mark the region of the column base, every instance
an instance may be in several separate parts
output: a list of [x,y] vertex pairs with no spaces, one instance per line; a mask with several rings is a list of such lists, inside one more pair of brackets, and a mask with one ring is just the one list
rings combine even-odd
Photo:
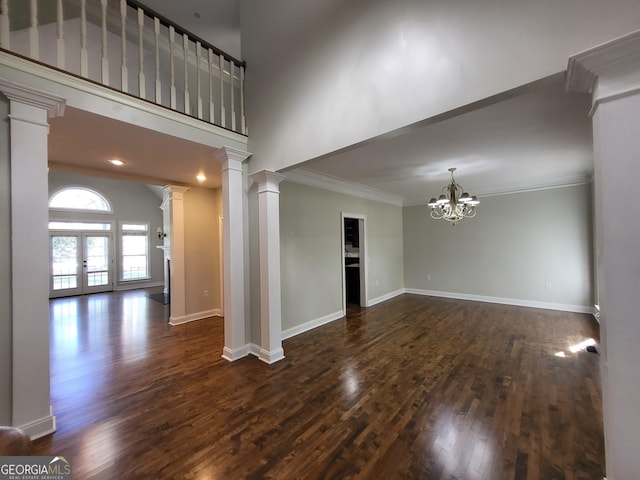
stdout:
[[32,440],[36,440],[37,439],[53,433],[56,431],[56,419],[53,414],[53,410],[50,406],[50,415],[33,421],[26,424],[17,426],[19,428]]
[[223,351],[222,358],[232,362],[245,357],[249,355],[249,345],[245,345],[234,349],[224,346]]
[[268,364],[272,364],[285,358],[284,351],[281,347],[272,351],[268,351],[264,349],[260,349],[259,359],[264,362]]

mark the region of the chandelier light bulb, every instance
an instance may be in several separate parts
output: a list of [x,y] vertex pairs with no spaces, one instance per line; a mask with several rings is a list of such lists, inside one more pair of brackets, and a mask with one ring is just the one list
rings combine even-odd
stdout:
[[464,218],[473,218],[476,214],[476,206],[480,203],[476,196],[471,196],[468,192],[464,192],[462,186],[455,181],[454,174],[456,168],[453,167],[448,169],[451,174],[451,183],[442,188],[442,193],[437,199],[434,197],[430,199],[428,206],[431,210],[430,214],[433,219],[443,219],[449,221],[454,225]]

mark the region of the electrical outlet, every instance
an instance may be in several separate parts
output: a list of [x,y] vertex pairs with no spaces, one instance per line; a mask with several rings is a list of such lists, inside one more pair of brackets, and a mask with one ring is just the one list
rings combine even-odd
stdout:
[[552,287],[552,285],[550,281],[547,281],[545,284],[545,288],[547,289],[551,289]]
[[209,292],[208,290],[204,290],[203,292],[203,296],[204,298],[208,298],[209,296]]
[[429,273],[426,277],[426,280],[429,281],[431,280],[431,276]]

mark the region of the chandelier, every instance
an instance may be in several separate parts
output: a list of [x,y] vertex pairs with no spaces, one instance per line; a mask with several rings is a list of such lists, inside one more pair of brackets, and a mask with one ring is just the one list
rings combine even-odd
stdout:
[[431,209],[431,217],[435,219],[444,219],[451,222],[454,225],[464,218],[473,218],[476,214],[476,206],[480,203],[476,196],[470,196],[467,192],[463,192],[462,186],[455,181],[454,176],[455,168],[449,168],[448,171],[451,172],[451,183],[443,188],[442,193],[438,198],[431,198],[428,205]]

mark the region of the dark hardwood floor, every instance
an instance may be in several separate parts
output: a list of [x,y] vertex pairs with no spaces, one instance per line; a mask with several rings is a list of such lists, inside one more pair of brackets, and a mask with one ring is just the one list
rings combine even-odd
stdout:
[[404,295],[368,309],[350,308],[347,318],[284,341],[286,359],[269,367],[252,356],[230,364],[220,357],[223,344],[223,319],[211,318],[175,327],[167,325],[168,307],[148,299],[144,290],[55,300],[51,301],[51,391],[59,431],[36,442],[36,453],[71,456],[75,479],[163,479],[319,479],[456,479],[460,480],[527,479],[601,479],[605,471],[598,354],[570,351],[570,346],[599,335],[596,322],[589,315],[408,295]]

